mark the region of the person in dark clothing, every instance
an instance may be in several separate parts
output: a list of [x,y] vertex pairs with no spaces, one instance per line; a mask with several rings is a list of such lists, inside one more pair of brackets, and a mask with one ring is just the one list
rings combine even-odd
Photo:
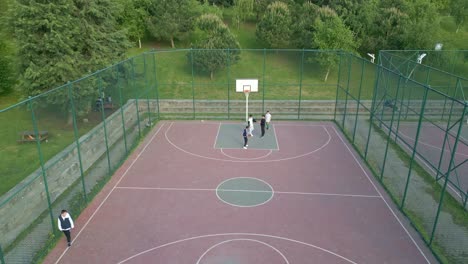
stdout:
[[246,149],[247,149],[248,145],[249,128],[249,126],[246,126],[244,130],[243,131],[244,144],[243,148]]
[[67,239],[68,246],[71,246],[71,239],[70,230],[74,228],[74,224],[72,219],[70,215],[68,214],[67,210],[62,210],[61,213],[58,218],[58,229],[64,233]]
[[260,122],[261,132],[261,136],[262,138],[265,134],[265,128],[266,122],[265,115],[262,115],[262,118]]

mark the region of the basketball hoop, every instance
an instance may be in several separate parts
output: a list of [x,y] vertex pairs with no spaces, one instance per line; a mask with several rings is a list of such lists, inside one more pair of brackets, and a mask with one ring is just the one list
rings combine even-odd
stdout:
[[248,98],[250,91],[251,90],[244,90],[244,93],[247,98]]

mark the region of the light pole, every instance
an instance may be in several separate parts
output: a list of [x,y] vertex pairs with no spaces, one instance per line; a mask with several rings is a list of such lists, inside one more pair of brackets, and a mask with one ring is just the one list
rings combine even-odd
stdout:
[[375,54],[367,53],[368,56],[371,57],[371,62],[374,63],[375,59]]

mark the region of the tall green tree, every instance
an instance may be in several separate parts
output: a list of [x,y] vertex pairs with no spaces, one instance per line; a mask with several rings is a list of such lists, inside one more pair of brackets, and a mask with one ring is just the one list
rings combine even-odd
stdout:
[[468,19],[468,1],[466,0],[452,0],[451,3],[451,14],[454,18],[457,27],[456,32],[457,33],[458,33],[460,28],[465,24]]
[[211,79],[213,79],[214,73],[220,70],[228,65],[228,62],[231,65],[237,62],[240,58],[240,46],[235,36],[231,33],[229,29],[218,16],[211,14],[205,14],[200,17],[197,22],[198,28],[203,32],[203,36],[195,45],[193,50],[187,54],[188,63],[192,65],[197,69],[203,72],[209,73]]
[[246,21],[246,19],[252,15],[253,13],[254,4],[254,0],[234,0],[234,7],[233,5],[234,13],[234,20],[237,27],[238,28],[240,27],[240,23]]
[[0,34],[0,95],[7,93],[12,90],[14,84],[15,74],[13,67],[13,60],[11,54],[12,54],[5,41],[1,37],[2,35]]
[[310,49],[314,48],[313,34],[315,30],[314,25],[316,18],[317,20],[319,7],[311,2],[305,2],[296,12],[294,16],[295,20],[293,24],[293,30],[291,38],[295,47],[300,48],[306,49]]
[[[119,30],[114,16],[116,8],[110,0],[89,1],[83,0],[38,0],[34,1],[24,0],[17,0],[11,20],[17,42],[20,75],[19,80],[19,85],[26,95],[37,95],[104,67],[115,61],[121,60],[130,46],[124,31]],[[48,103],[59,107],[65,112],[69,112],[70,104],[66,89],[62,89],[48,95],[47,99]],[[76,86],[73,90],[74,97],[78,102],[85,98],[95,99],[98,95],[97,89],[92,85]],[[91,100],[89,103],[77,104],[78,112],[83,114],[91,109]]]
[[258,39],[266,44],[268,48],[284,48],[288,47],[290,43],[291,29],[291,23],[292,21],[291,14],[288,7],[285,3],[277,1],[269,5],[266,12],[263,17],[257,25],[256,31],[256,35]]
[[[315,29],[313,37],[315,45],[318,49],[327,49],[342,50],[350,52],[355,52],[359,44],[355,40],[352,31],[346,27],[344,23],[338,15],[331,9],[327,7],[323,7],[319,9],[319,18],[317,18],[314,25]],[[339,62],[339,57],[337,54],[329,52],[324,52],[319,54],[318,61],[321,65],[327,68],[324,80],[327,81],[329,74],[332,69],[336,68]]]
[[119,0],[116,2],[120,5],[119,7],[119,11],[116,18],[119,25],[126,30],[128,38],[133,42],[137,42],[140,49],[141,47],[141,39],[145,36],[146,30],[146,19],[148,16],[148,10],[150,2],[149,0]]
[[192,31],[196,18],[199,14],[200,10],[200,3],[195,0],[151,0],[151,3],[148,8],[149,16],[147,19],[147,29],[152,36],[158,39],[170,41],[172,48],[175,48],[174,39],[179,39],[188,35],[188,33]]
[[256,16],[256,19],[259,20],[261,19],[266,11],[268,6],[274,2],[279,1],[284,3],[288,5],[288,7],[294,5],[294,1],[292,0],[254,0],[254,2],[253,11]]
[[437,11],[437,6],[430,0],[381,0],[378,6],[378,14],[375,18],[372,31],[368,34],[368,37],[374,45],[373,50],[392,49],[423,49],[432,48],[435,43],[435,39],[439,25],[440,17]]

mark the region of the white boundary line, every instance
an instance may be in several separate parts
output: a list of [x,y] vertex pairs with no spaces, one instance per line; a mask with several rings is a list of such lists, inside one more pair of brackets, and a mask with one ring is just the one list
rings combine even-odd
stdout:
[[[112,193],[116,188],[117,186],[126,175],[140,157],[147,148],[152,142],[156,136],[165,124],[166,123],[162,123],[161,125],[155,133],[151,138],[150,140],[144,147],[130,165],[125,171],[117,182],[108,194],[89,218],[83,226],[81,230],[77,233],[73,241],[76,241],[80,235],[82,233],[93,218],[107,200]],[[66,253],[68,251],[69,247],[67,247],[57,260],[55,264],[59,263],[60,261]]]
[[[267,154],[264,155],[259,157],[249,158],[242,158],[231,156],[227,154],[223,151],[223,148],[222,148],[220,149],[222,154],[227,157],[232,159],[243,160],[255,160],[265,158],[269,156],[269,155],[273,153],[271,152],[274,151],[270,149]],[[255,150],[257,150],[256,148]]]
[[[150,190],[173,191],[203,191],[214,192],[218,190],[220,191],[233,192],[270,192],[272,191],[250,190],[243,190],[227,189],[193,188],[175,188],[153,187],[116,187],[116,189],[139,190]],[[275,191],[275,194],[284,194],[312,196],[327,196],[348,197],[371,198],[381,198],[381,196],[375,195],[348,194],[331,193],[313,192],[293,192],[279,191]]]
[[333,128],[334,130],[337,135],[340,139],[343,144],[347,149],[352,156],[355,161],[361,169],[366,176],[369,181],[381,198],[383,200],[387,207],[398,222],[408,236],[416,247],[422,256],[423,256],[427,263],[431,263],[426,256],[409,232],[403,224],[390,206],[381,193],[361,164],[354,154],[345,142],[334,126]]
[[130,257],[119,262],[119,264],[124,263],[139,256],[158,249],[180,243],[188,241],[193,240],[204,238],[216,237],[221,236],[254,236],[270,238],[287,241],[311,247],[324,252],[332,255],[353,264],[357,264],[357,263],[345,257],[331,251],[315,245],[300,241],[288,238],[278,236],[262,234],[252,233],[220,233],[218,234],[213,234],[197,236],[178,240],[171,242],[155,247],[149,249],[136,254]]
[[197,264],[201,263],[200,262],[206,254],[207,254],[212,250],[218,246],[228,243],[236,241],[246,241],[258,243],[266,246],[274,250],[275,251],[282,257],[286,264],[289,264],[289,261],[281,251],[267,243],[258,240],[252,239],[229,239],[231,240],[226,240],[218,243],[212,246],[203,253],[200,257],[196,263]]
[[170,129],[174,123],[172,122],[166,130],[164,134],[167,141],[170,144],[175,148],[189,155],[196,157],[201,158],[218,161],[233,162],[242,162],[259,163],[274,162],[285,161],[299,158],[312,154],[321,150],[327,146],[330,142],[331,140],[331,136],[327,129],[323,126],[321,127],[324,129],[328,136],[328,140],[320,147],[310,152],[295,156],[291,157],[273,160],[245,160],[247,161],[239,160],[232,160],[210,157],[201,155],[190,152],[178,146],[170,140],[167,134]]
[[[238,177],[234,178],[231,178],[223,181],[217,186],[216,191],[216,195],[219,200],[227,204],[235,207],[246,208],[255,207],[263,205],[267,203],[273,199],[275,192],[272,186],[267,182],[263,180],[257,178],[249,177]],[[271,195],[268,199],[261,203],[253,205],[239,205],[227,202],[219,196],[218,191],[224,191],[224,189],[220,189],[219,187],[224,184],[230,181],[236,180],[240,179],[250,179],[262,182],[268,186],[271,190],[272,191],[263,191],[262,189],[261,193],[265,193],[266,192],[271,193]],[[243,190],[243,192],[251,192],[253,191],[247,190]],[[235,192],[235,190],[231,190],[230,192]],[[259,191],[255,191],[255,193],[260,193]]]
[[222,123],[219,123],[219,124],[216,136],[214,142],[213,148],[216,149],[217,149],[216,146],[217,141],[220,130]]
[[[279,151],[280,150],[278,140],[278,136],[276,135],[278,135],[275,128],[275,125],[271,125],[273,128],[273,130],[277,146],[277,150]],[[326,132],[326,128],[322,126],[323,130],[324,128]]]

